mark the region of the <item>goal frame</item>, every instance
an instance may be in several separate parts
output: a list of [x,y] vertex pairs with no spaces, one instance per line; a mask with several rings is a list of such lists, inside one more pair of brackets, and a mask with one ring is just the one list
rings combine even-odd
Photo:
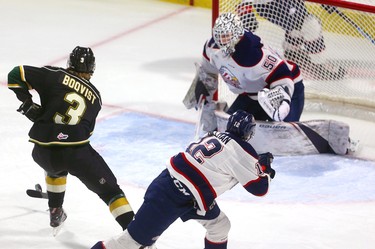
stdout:
[[[339,0],[306,0],[306,1],[320,4],[324,4],[333,5],[333,6],[347,8],[355,10],[373,13],[375,14],[375,6],[373,6],[365,4],[352,2]],[[213,27],[215,21],[219,14],[220,6],[219,7],[220,0],[212,0],[212,25]]]
[[[375,14],[375,5],[364,4],[362,3],[352,2],[341,0],[305,0],[305,2],[309,2],[319,4],[324,4],[348,9],[357,11],[361,11],[367,13]],[[367,106],[360,103],[358,107],[360,110],[358,111],[359,115],[359,118],[368,120],[375,121],[375,112],[372,106]],[[316,110],[329,112],[333,111],[331,107],[326,107],[330,105],[330,101],[336,101],[332,99],[327,101],[315,96],[308,101],[311,102],[318,101],[322,100],[323,104],[315,104],[310,105],[312,111]],[[219,15],[220,11],[220,1],[223,5],[223,0],[212,0],[212,27],[216,19]],[[351,109],[357,104],[351,104],[351,102],[345,102],[345,101],[340,104],[344,106],[343,111],[339,110],[334,110],[334,112],[342,114],[345,116],[350,116],[352,115],[351,111],[346,110]],[[219,95],[220,87],[213,97],[214,100],[219,100]],[[367,35],[364,31],[363,34],[358,26],[357,28],[358,32],[362,33],[363,37]],[[371,38],[367,37],[375,46],[375,38]]]

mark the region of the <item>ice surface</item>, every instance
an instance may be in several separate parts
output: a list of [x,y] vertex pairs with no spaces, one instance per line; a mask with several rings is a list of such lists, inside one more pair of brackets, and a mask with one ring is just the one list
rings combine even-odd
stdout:
[[[193,137],[196,114],[195,110],[186,110],[182,104],[183,97],[195,73],[194,62],[199,60],[204,41],[210,34],[211,19],[209,10],[151,0],[111,0],[107,1],[91,0],[42,0],[28,1],[0,1],[2,6],[0,28],[2,36],[0,66],[0,112],[1,116],[0,131],[1,139],[0,162],[2,170],[0,177],[0,240],[2,248],[75,249],[89,248],[98,241],[119,234],[122,230],[113,219],[106,206],[97,196],[89,191],[75,177],[69,176],[64,207],[68,214],[68,218],[58,237],[53,237],[49,222],[46,200],[33,199],[26,196],[25,190],[44,181],[44,173],[31,159],[32,144],[27,142],[31,122],[15,111],[20,106],[13,93],[6,88],[7,73],[18,64],[65,66],[67,55],[77,45],[93,47],[97,61],[97,69],[92,81],[101,92],[104,104],[91,144],[100,152],[112,168],[134,209],[141,205],[145,189],[151,181],[164,167],[165,161],[183,148]],[[311,248],[315,249],[374,248],[375,214],[375,170],[374,155],[375,139],[373,123],[319,113],[304,113],[303,120],[329,118],[341,120],[350,123],[352,136],[361,140],[361,150],[357,155],[368,160],[328,155],[275,158],[274,166],[277,172],[268,195],[262,198],[252,196],[238,186],[219,198],[217,202],[233,223],[229,239],[229,248],[235,249],[263,248],[292,249]],[[159,249],[194,249],[203,248],[204,229],[192,220],[185,223],[177,221],[162,235],[157,244]]]

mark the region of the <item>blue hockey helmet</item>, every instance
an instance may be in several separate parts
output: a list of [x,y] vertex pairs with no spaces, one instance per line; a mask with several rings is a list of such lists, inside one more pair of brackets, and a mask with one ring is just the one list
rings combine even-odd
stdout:
[[70,54],[67,64],[67,67],[72,70],[76,72],[83,73],[88,73],[92,74],[95,70],[95,65],[96,67],[95,61],[95,57],[91,48],[87,47],[82,47],[78,46],[74,48],[74,49]]
[[247,112],[242,110],[238,110],[230,116],[227,125],[226,132],[228,132],[234,134],[244,140],[247,141],[252,138],[255,132],[255,129],[256,125],[255,120],[252,114],[250,114]]

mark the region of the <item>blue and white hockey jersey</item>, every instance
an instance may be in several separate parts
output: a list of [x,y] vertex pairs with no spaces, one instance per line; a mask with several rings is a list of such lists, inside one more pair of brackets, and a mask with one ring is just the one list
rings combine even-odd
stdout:
[[171,175],[185,185],[194,197],[198,205],[200,210],[199,214],[204,214],[211,206],[216,198],[239,183],[250,193],[257,196],[263,196],[268,192],[269,180],[268,176],[259,177],[256,165],[258,159],[258,155],[252,146],[248,143],[228,133],[213,132],[212,135],[204,137],[197,142],[191,143],[186,150],[172,157],[167,165],[167,168]]
[[204,71],[213,74],[219,73],[231,91],[236,94],[241,94],[245,93],[250,95],[252,99],[257,100],[257,92],[265,88],[272,88],[278,85],[288,87],[290,95],[293,95],[294,89],[294,84],[302,80],[302,76],[299,69],[296,64],[282,59],[273,49],[263,44],[260,38],[251,32],[245,31],[244,35],[236,45],[234,53],[228,56],[223,54],[215,43],[213,37],[205,43],[203,52],[202,67]]

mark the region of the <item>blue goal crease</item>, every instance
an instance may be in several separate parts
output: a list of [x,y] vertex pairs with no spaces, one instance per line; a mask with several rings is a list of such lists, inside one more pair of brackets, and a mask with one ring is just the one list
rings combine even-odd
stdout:
[[[126,182],[141,187],[145,189],[158,174],[163,170],[170,157],[185,149],[188,144],[193,140],[195,126],[193,124],[135,112],[126,112],[99,122],[91,141],[94,148],[100,153],[111,168],[120,182]],[[375,177],[375,167],[373,163],[326,155],[308,155],[310,156],[286,157],[279,157],[275,158],[273,165],[277,173],[275,178],[271,183],[270,193],[266,197],[260,199],[252,196],[239,186],[229,191],[220,197],[229,200],[249,202],[284,203],[339,203],[371,201],[375,201],[375,185],[372,181]],[[357,173],[365,170],[366,174],[359,177]]]

